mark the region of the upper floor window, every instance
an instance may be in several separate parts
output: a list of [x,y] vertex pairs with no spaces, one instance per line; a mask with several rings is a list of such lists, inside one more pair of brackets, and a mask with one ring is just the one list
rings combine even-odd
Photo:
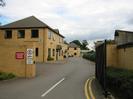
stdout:
[[18,30],[18,38],[25,38],[25,30]]
[[51,39],[52,37],[52,33],[49,29],[48,31],[48,39]]
[[31,30],[31,37],[34,38],[38,38],[39,36],[39,31],[37,30]]
[[74,48],[74,50],[77,50],[77,48]]
[[11,39],[12,37],[12,31],[10,30],[6,30],[4,35],[5,39]]

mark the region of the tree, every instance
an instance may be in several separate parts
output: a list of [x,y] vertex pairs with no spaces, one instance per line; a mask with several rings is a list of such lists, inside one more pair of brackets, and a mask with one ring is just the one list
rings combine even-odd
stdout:
[[74,40],[70,43],[74,43],[80,47],[82,46],[82,45],[79,40]]
[[4,0],[0,0],[0,6],[4,7],[5,5],[5,4]]
[[83,40],[82,43],[82,48],[81,49],[85,50],[89,49],[87,47],[88,43],[87,40]]

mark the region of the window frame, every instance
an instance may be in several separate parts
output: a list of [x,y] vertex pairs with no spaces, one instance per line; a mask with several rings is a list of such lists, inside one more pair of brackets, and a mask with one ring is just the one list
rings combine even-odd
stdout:
[[[18,39],[22,39],[25,38],[25,31],[26,30],[18,30],[17,34],[18,32],[17,37]],[[20,31],[24,31],[23,33],[24,33],[23,37],[21,34],[18,33],[22,33]],[[22,36],[22,37],[21,38],[21,36]]]
[[[12,30],[6,30],[5,30],[4,34],[4,38],[7,39],[12,39]],[[10,31],[11,34],[10,35],[6,32],[8,31],[9,32]]]
[[[31,32],[31,38],[39,38],[39,30],[37,29],[32,29]],[[38,31],[36,35],[36,32],[33,36],[33,31]]]

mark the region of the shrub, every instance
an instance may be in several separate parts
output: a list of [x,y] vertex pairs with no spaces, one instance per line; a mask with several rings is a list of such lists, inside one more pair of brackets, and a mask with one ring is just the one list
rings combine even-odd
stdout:
[[50,61],[51,61],[55,59],[53,58],[49,56],[48,56],[47,60]]
[[4,80],[11,79],[15,77],[15,75],[11,73],[0,72],[0,80]]
[[83,55],[83,58],[93,61],[95,61],[95,59],[96,53],[93,51],[86,53]]
[[119,69],[113,68],[109,67],[111,68],[107,68],[107,82],[108,88],[118,95],[118,97],[120,97],[122,99],[133,99],[133,93],[132,95],[133,89],[133,71],[129,70]]

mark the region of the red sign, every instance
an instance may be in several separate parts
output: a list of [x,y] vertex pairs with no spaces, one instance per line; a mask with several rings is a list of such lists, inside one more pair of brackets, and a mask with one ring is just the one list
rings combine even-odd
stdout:
[[16,52],[16,59],[24,59],[24,52]]

